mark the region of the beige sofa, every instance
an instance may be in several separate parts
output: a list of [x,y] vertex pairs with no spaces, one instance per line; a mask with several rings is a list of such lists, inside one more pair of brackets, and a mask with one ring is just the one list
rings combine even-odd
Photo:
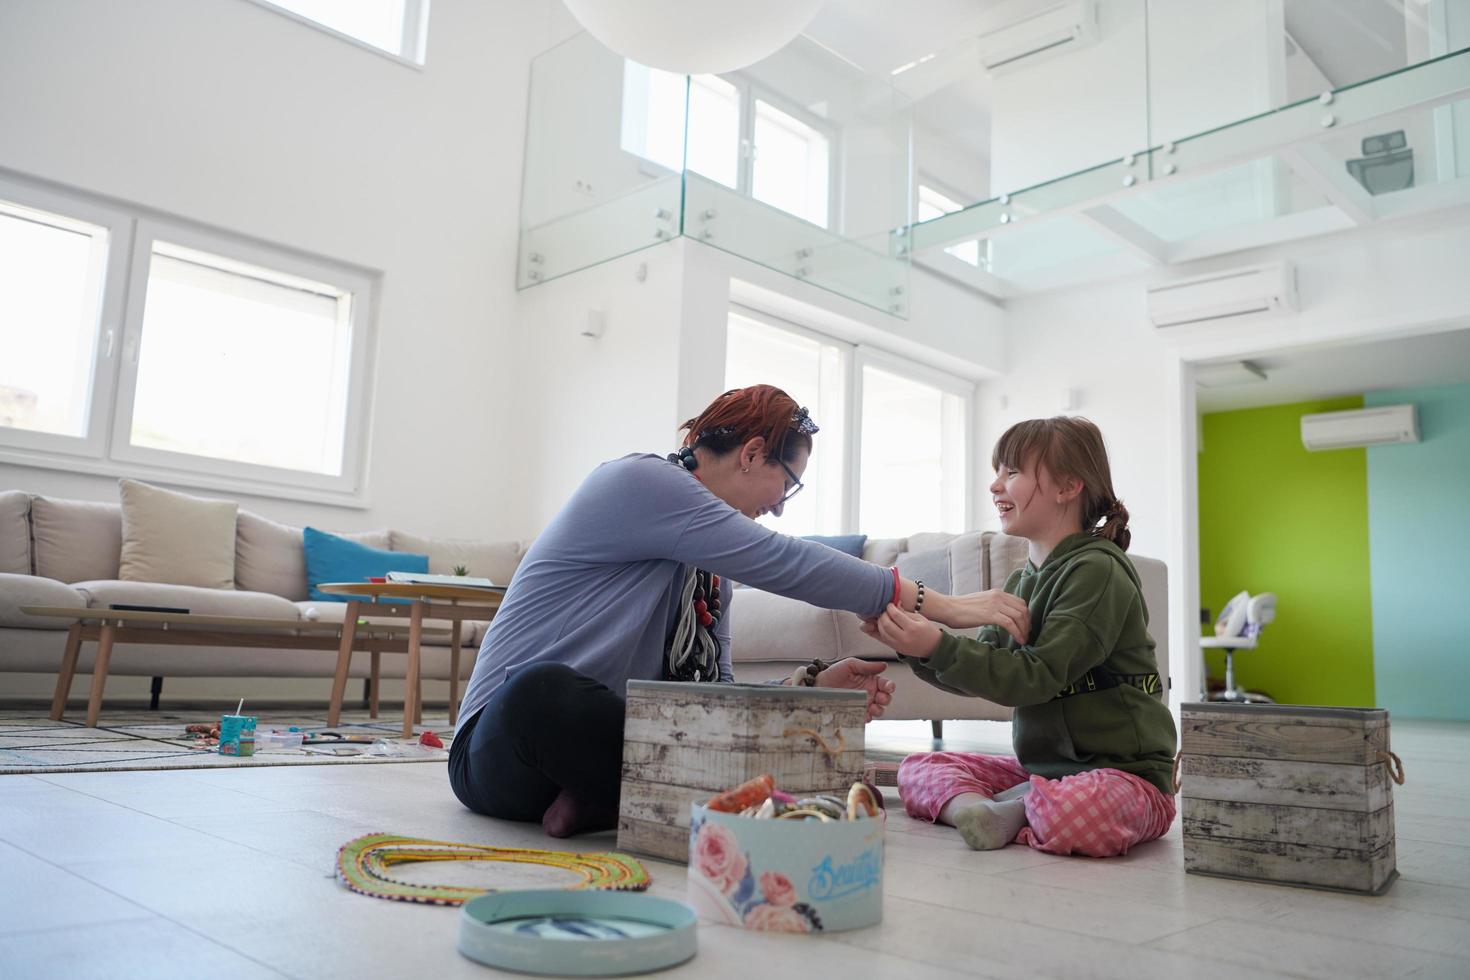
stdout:
[[[196,614],[340,623],[347,604],[309,599],[302,530],[241,510],[235,521],[234,589],[121,580],[122,520],[121,504],[60,499],[14,491],[0,491],[0,672],[57,673],[67,632],[74,620],[28,616],[20,610],[28,605],[102,609],[118,603],[184,608]],[[331,677],[335,669],[336,652],[321,649],[251,648],[131,643],[115,647],[107,673],[151,677]],[[525,549],[525,542],[477,542],[427,538],[387,530],[343,535],[375,548],[428,554],[430,572],[448,574],[458,565],[499,582],[509,581]],[[447,634],[426,635],[421,648],[423,677],[447,681],[450,661]],[[462,645],[476,650],[487,623],[466,621],[462,628]],[[403,678],[407,664],[406,656],[383,656],[381,676]],[[352,658],[350,676],[366,677],[371,667],[368,653],[359,651]],[[97,644],[86,643],[78,660],[77,673],[90,674]],[[468,678],[475,657],[461,656],[461,675]],[[426,627],[447,625],[428,619]]]
[[[888,648],[862,632],[854,614],[819,609],[792,599],[754,590],[741,590],[732,604],[732,654],[736,676],[744,682],[789,677],[797,664],[815,657],[831,660],[849,656],[895,662],[885,673],[898,684],[894,700],[884,717],[896,719],[958,719],[1009,720],[1012,710],[982,699],[956,696],[919,680]],[[996,532],[974,532],[963,534],[923,533],[900,539],[869,539],[862,557],[879,564],[896,565],[905,576],[922,580],[943,592],[962,594],[1002,587],[1010,573],[1026,564],[1026,541]],[[1150,631],[1157,644],[1156,654],[1164,687],[1168,690],[1168,605],[1166,566],[1160,560],[1134,555],[1150,617]]]
[[[61,499],[15,491],[0,491],[0,672],[57,673],[71,619],[30,617],[19,610],[27,605],[102,609],[114,603],[180,607],[202,614],[295,620],[310,612],[319,621],[340,621],[347,605],[309,600],[301,530],[241,510],[235,521],[234,589],[120,580],[121,505]],[[752,589],[741,589],[731,606],[732,654],[737,679],[748,683],[783,677],[814,657],[895,660],[891,651],[860,632],[857,617]],[[1025,542],[989,531],[959,535],[924,533],[905,538],[868,540],[863,556],[954,594],[998,587],[1025,559]],[[156,677],[331,677],[337,660],[334,651],[138,644],[119,645],[113,652],[108,674]],[[529,542],[483,542],[428,538],[388,530],[345,535],[375,548],[428,554],[431,573],[450,573],[458,564],[498,582],[509,582]],[[908,669],[896,664],[888,673],[898,684],[897,696],[886,717],[901,719],[1008,719],[1010,710],[981,699],[952,696],[917,680]],[[1167,671],[1167,611],[1164,565],[1156,560],[1135,557],[1145,588],[1162,671]],[[422,647],[424,678],[448,680],[449,653],[446,636],[429,636]],[[466,622],[461,643],[470,650],[477,649],[487,624]],[[382,676],[402,678],[407,657],[382,657]],[[366,652],[352,657],[350,677],[367,677],[370,660]],[[90,674],[97,645],[85,643],[76,672]],[[469,676],[475,658],[461,656],[461,680]]]

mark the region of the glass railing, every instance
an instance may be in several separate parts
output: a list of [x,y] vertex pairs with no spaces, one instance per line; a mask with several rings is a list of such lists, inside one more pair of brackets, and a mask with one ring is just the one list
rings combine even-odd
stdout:
[[[871,38],[855,64],[833,54],[857,29],[850,17],[834,35],[799,39],[764,62],[728,76],[673,76],[627,62],[583,34],[533,61],[523,194],[519,286],[529,286],[681,235],[890,313],[906,317],[911,261],[1001,298],[1363,225],[1465,201],[1470,170],[1470,0],[1350,3],[1322,0],[1071,0],[1017,29],[1019,1],[972,10],[934,49],[895,66],[886,37]],[[951,201],[957,209],[925,221],[936,201]]]
[[518,285],[531,286],[681,235],[890,313],[906,315],[909,259],[904,241],[909,215],[909,127],[906,99],[815,44],[801,38],[759,64],[726,76],[678,76],[628,62],[582,34],[534,59],[531,78]]
[[[1083,282],[1368,224],[1470,202],[1470,52],[1469,48],[1342,87],[1243,119],[1125,154],[1111,162],[1057,178],[913,226],[914,260],[1002,297]],[[965,269],[943,250],[965,241],[979,241],[980,266]]]

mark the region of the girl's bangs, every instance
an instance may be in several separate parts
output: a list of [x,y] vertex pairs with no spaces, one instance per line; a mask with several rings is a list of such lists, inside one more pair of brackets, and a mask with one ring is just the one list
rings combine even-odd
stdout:
[[998,470],[1003,466],[1020,470],[1024,468],[1024,464],[1033,457],[1045,465],[1053,434],[1046,419],[1025,420],[1012,426],[999,439],[992,454],[992,469]]

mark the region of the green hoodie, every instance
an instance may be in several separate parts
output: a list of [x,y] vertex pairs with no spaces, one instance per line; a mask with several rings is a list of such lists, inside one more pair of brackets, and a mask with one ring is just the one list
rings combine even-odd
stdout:
[[1061,541],[1038,569],[1030,562],[1009,577],[1003,590],[1028,601],[1032,622],[1028,644],[1020,645],[1000,627],[984,626],[975,639],[945,633],[929,659],[902,657],[920,678],[944,690],[1014,706],[1013,743],[1018,760],[1029,772],[1052,779],[1100,768],[1113,768],[1140,776],[1170,795],[1177,733],[1158,676],[1154,642],[1147,630],[1148,616],[1136,570],[1122,550],[1109,541],[1080,532]]

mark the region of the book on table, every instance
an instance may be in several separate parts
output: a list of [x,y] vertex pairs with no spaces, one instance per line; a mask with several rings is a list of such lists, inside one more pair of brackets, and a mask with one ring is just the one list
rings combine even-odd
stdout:
[[481,577],[408,572],[388,571],[386,577],[388,582],[399,584],[428,585],[441,585],[492,590],[503,590],[503,587],[496,586],[489,578]]

